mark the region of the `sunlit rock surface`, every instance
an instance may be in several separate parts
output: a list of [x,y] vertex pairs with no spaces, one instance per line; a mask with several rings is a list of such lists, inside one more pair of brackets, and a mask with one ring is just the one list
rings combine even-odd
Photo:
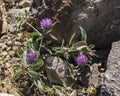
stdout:
[[112,45],[112,48],[110,53],[108,57],[107,65],[107,69],[105,73],[105,77],[103,79],[102,83],[101,92],[100,96],[120,96],[120,41],[116,42],[115,41]]

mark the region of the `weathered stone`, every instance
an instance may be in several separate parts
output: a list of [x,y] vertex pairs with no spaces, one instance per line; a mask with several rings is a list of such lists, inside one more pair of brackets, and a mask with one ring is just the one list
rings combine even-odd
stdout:
[[21,44],[21,42],[16,42],[18,41],[14,42],[14,43],[16,46],[20,46]]
[[5,50],[8,51],[12,50],[11,49],[11,47],[9,47]]
[[106,69],[104,80],[103,78],[102,84],[100,96],[120,96],[120,41],[116,42],[115,41],[112,45],[112,48],[108,57],[107,66],[107,71]]
[[64,62],[61,58],[55,57],[48,57],[46,61],[45,69],[46,69],[47,76],[50,82],[53,83],[62,85],[65,81],[66,83],[66,76],[70,74],[69,73],[68,67],[65,61]]
[[0,93],[0,96],[13,96],[15,95],[4,93]]
[[[57,37],[58,37],[58,40],[63,39],[67,42],[71,39],[69,38],[74,34],[72,33],[76,33],[76,35],[74,39],[74,41],[76,41],[80,40],[81,35],[80,31],[79,26],[83,27],[86,30],[87,34],[87,42],[95,44],[97,48],[104,48],[109,45],[113,42],[120,39],[120,31],[119,33],[120,27],[120,14],[119,16],[120,8],[120,0],[65,0],[68,3],[64,3],[63,4],[64,0],[52,0],[49,2],[49,0],[44,2],[47,5],[45,5],[41,2],[43,1],[33,0],[33,2],[30,9],[30,15],[31,17],[36,19],[37,18],[35,27],[38,29],[39,29],[39,21],[44,17],[56,18],[60,21],[57,25],[56,23],[55,32],[56,33],[52,33]],[[57,12],[58,9],[61,12]],[[71,3],[68,1],[72,1]],[[53,5],[51,4],[56,3]],[[61,8],[63,10],[60,10]],[[56,11],[54,11],[55,9]],[[52,13],[53,11],[53,15]],[[56,15],[57,13],[57,17]],[[60,5],[57,5],[58,4]],[[66,6],[67,5],[69,6]]]
[[[120,0],[88,0],[84,0],[84,1],[77,4],[79,5],[75,7],[77,7],[73,12],[71,18],[74,22],[74,24],[72,28],[73,32],[77,32],[78,33],[80,32],[79,27],[80,26],[81,26],[86,30],[87,34],[87,39],[88,43],[92,43],[96,45],[96,47],[103,48],[106,46],[106,47],[112,43],[112,42],[116,40],[120,40],[120,32],[117,30],[120,30],[120,15],[118,15],[120,10]],[[79,36],[75,38],[78,38],[79,40],[80,36]]]
[[89,67],[84,67],[83,72],[81,72],[80,81],[83,86],[88,87],[93,87],[98,88],[100,85],[100,76],[99,78],[100,73],[98,69],[99,64],[95,63],[92,65],[91,66],[92,70],[91,71]]
[[12,55],[12,58],[15,54],[15,51],[12,50],[8,52],[11,57]]
[[19,47],[17,46],[13,46],[13,49],[14,51],[18,51]]
[[100,76],[99,78],[100,73],[98,69],[98,67],[99,65],[95,63],[96,64],[94,64],[90,67],[92,67],[92,73],[89,79],[89,87],[92,86],[96,88],[98,88],[100,85]]
[[1,38],[1,40],[6,40],[7,38],[7,40],[11,38],[7,35],[3,35]]
[[1,50],[5,50],[7,47],[7,45],[3,43],[0,43],[0,46]]
[[9,54],[5,51],[3,51],[2,54],[4,56],[8,55]]

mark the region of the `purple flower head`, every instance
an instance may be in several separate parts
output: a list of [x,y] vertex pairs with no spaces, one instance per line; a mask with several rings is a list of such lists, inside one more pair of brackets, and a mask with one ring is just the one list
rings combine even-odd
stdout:
[[82,54],[81,54],[77,56],[75,60],[76,60],[76,63],[80,66],[82,66],[88,62],[88,57],[86,55]]
[[32,51],[31,51],[27,54],[27,58],[28,62],[33,62],[31,63],[36,62],[37,62],[38,58],[38,56],[36,52]]
[[45,18],[41,20],[40,24],[43,29],[46,28],[50,28],[52,25],[52,20],[49,18]]

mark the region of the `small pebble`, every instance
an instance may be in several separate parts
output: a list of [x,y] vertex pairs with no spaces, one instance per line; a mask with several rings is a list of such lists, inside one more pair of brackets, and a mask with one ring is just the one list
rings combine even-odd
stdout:
[[7,45],[3,43],[1,45],[1,50],[3,50],[7,48]]
[[17,46],[13,46],[13,50],[16,51],[18,51],[19,48]]
[[11,50],[13,51],[10,51],[8,52],[10,56],[14,57],[13,56],[15,55],[15,51]]
[[12,41],[10,40],[9,40],[5,43],[8,45],[12,45]]
[[17,46],[20,46],[21,44],[21,43],[16,41],[14,44]]
[[105,77],[104,76],[104,72],[101,72],[100,75],[101,78]]
[[9,54],[5,51],[3,51],[2,54],[4,56],[8,55]]
[[101,68],[100,71],[103,72],[105,71],[104,68]]
[[0,65],[4,64],[4,61],[0,61]]
[[1,38],[3,40],[11,38],[7,35],[3,35]]
[[9,47],[6,49],[7,51],[11,50],[11,47]]
[[103,65],[100,63],[99,62],[98,67],[101,67]]
[[15,95],[4,93],[0,93],[0,96],[13,96]]

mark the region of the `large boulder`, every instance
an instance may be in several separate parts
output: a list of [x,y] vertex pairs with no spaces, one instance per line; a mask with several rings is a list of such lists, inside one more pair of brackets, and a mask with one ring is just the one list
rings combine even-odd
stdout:
[[104,76],[101,86],[102,84],[100,96],[120,96],[120,41],[117,42],[115,42],[112,44],[112,48],[110,53],[108,57],[107,66],[106,65],[107,69],[105,73],[105,78]]
[[88,43],[92,43],[96,45],[96,47],[101,47],[103,48],[111,44],[112,42],[120,39],[120,31],[119,33],[120,27],[120,14],[119,16],[120,8],[120,0],[48,0],[44,2],[41,1],[43,0],[33,0],[33,2],[30,9],[30,16],[33,18],[37,18],[35,27],[38,29],[39,29],[40,25],[39,23],[41,19],[41,18],[48,17],[55,19],[56,19],[60,22],[56,25],[55,29],[55,33],[54,33],[59,39],[64,39],[66,42],[69,41],[73,33],[76,33],[75,41],[78,40],[80,40],[81,35],[80,34],[79,26],[81,26],[87,31],[88,37]]

